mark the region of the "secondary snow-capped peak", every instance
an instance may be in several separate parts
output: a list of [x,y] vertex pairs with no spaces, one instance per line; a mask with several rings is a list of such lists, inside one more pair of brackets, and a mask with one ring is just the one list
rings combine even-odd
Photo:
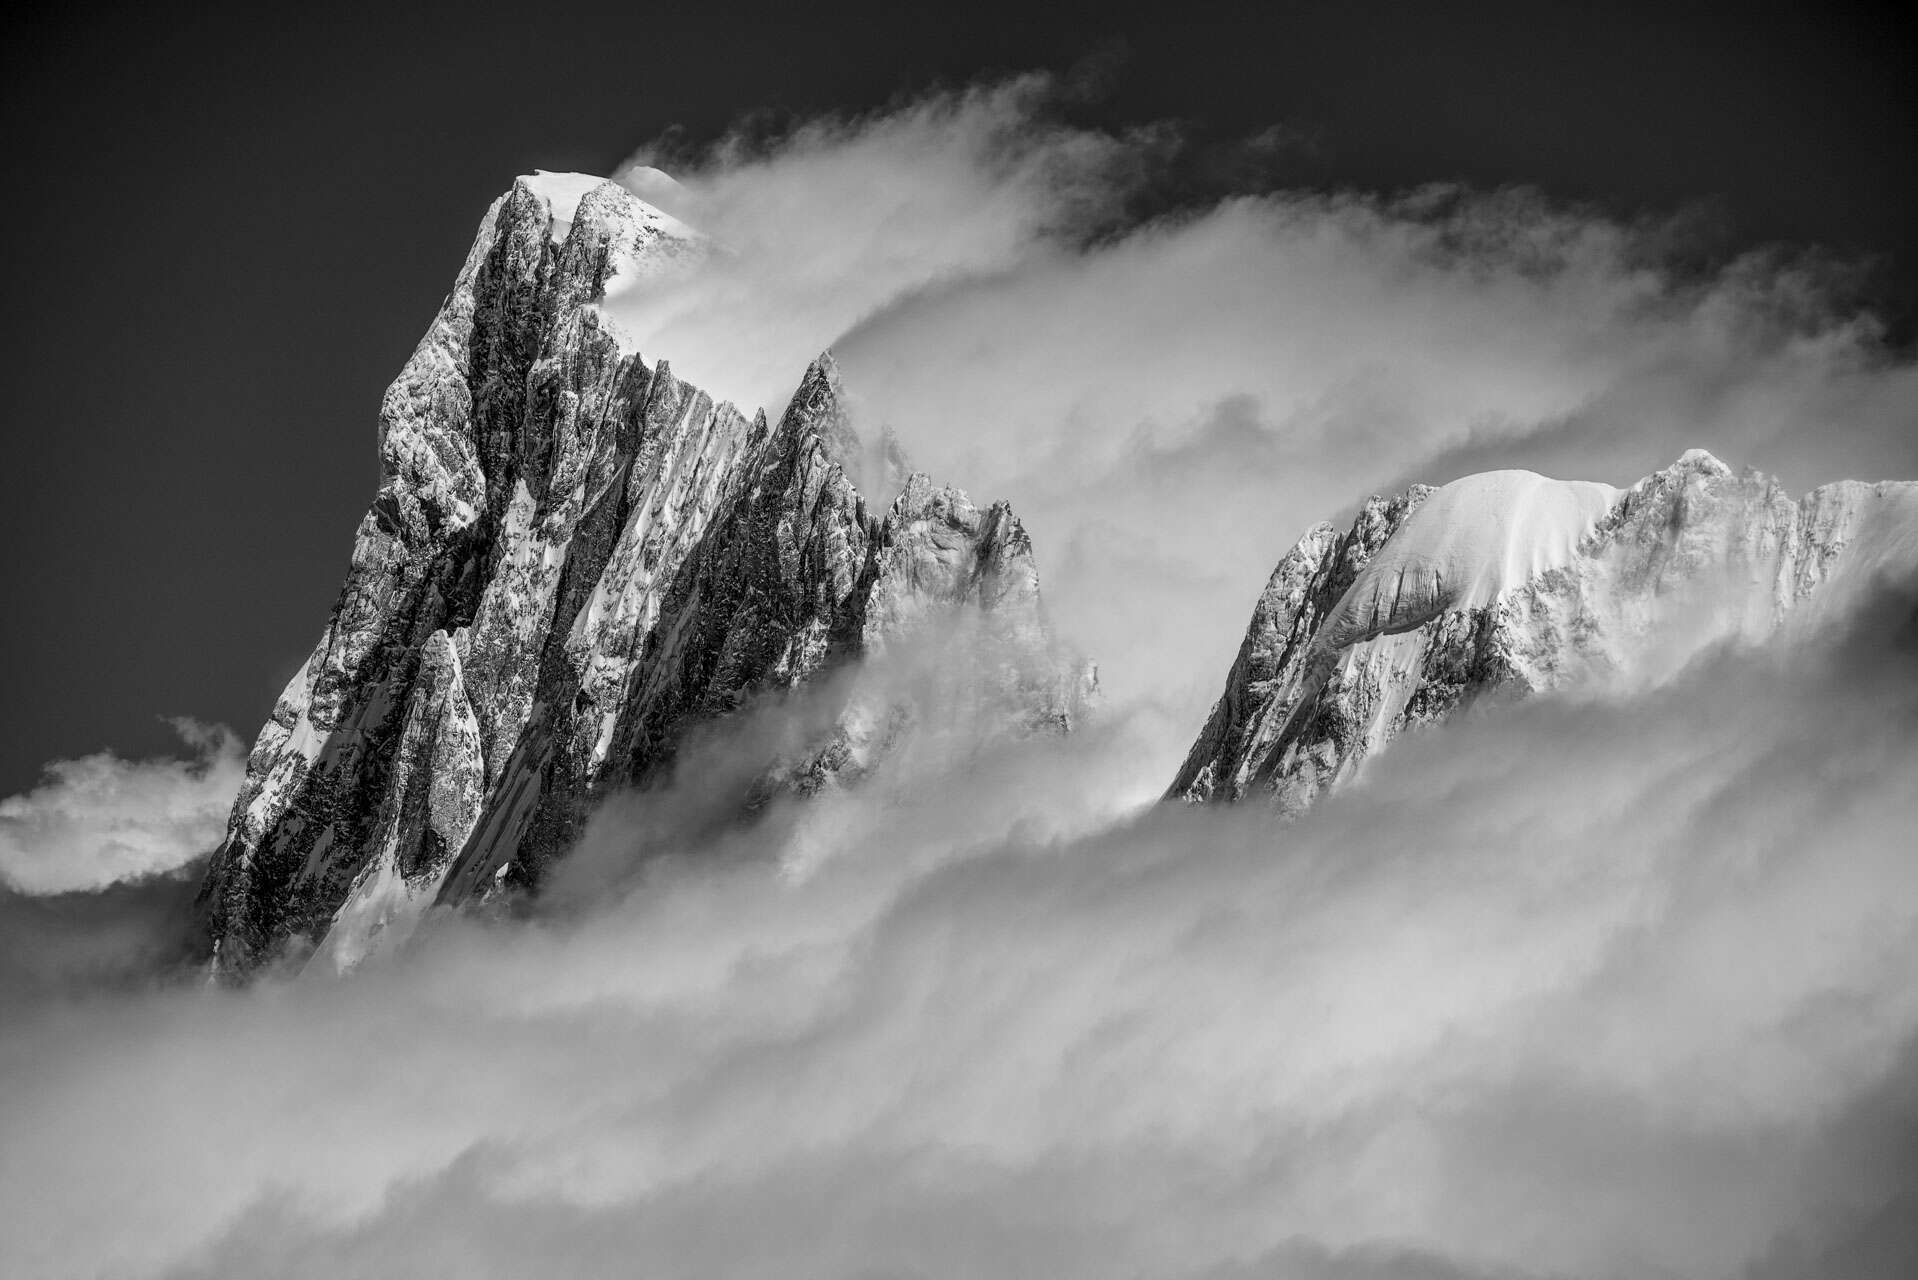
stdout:
[[1794,501],[1776,481],[1752,470],[1739,475],[1706,451],[1695,449],[1625,490],[1507,470],[1466,477],[1442,487],[1415,486],[1393,499],[1371,498],[1347,533],[1319,524],[1283,557],[1265,587],[1223,692],[1168,794],[1193,801],[1263,795],[1294,812],[1326,788],[1354,777],[1366,759],[1405,729],[1443,719],[1487,692],[1518,694],[1578,685],[1655,683],[1712,644],[1762,640],[1816,590],[1829,597],[1833,579],[1918,566],[1918,483],[1838,482]]

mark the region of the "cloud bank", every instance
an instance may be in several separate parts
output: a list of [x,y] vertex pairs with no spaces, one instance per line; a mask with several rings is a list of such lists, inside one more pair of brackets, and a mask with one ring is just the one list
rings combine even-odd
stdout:
[[[1841,634],[1759,652],[1715,652],[1666,688],[1618,702],[1545,701],[1494,710],[1394,747],[1360,785],[1284,829],[1256,810],[1153,809],[1118,824],[1075,821],[1072,798],[1097,794],[1141,727],[1113,719],[1063,747],[1038,742],[837,797],[607,875],[603,852],[641,828],[617,805],[600,816],[593,893],[567,895],[521,919],[445,919],[410,956],[350,979],[19,1004],[0,1058],[0,1198],[27,1227],[0,1243],[3,1269],[22,1274],[625,1274],[637,1261],[664,1275],[1663,1275],[1824,1274],[1843,1251],[1883,1250],[1915,1171],[1918,884],[1907,837],[1918,821],[1918,590],[1904,588]],[[797,877],[782,856],[808,840],[827,852]]]
[[1713,650],[1659,688],[1494,708],[1393,745],[1355,786],[1284,828],[1259,811],[1150,807],[1192,738],[1269,566],[1304,528],[1376,489],[1505,464],[1624,483],[1696,444],[1806,483],[1918,474],[1912,369],[1879,349],[1870,320],[1836,311],[1814,262],[1758,254],[1704,278],[1660,265],[1659,234],[1513,192],[1248,196],[1139,224],[1125,210],[1176,134],[1093,135],[1050,118],[1044,81],[1020,80],[674,159],[681,213],[729,247],[709,276],[626,319],[684,373],[749,401],[778,399],[818,348],[836,346],[867,424],[892,424],[928,470],[1019,505],[1059,623],[1104,665],[1108,707],[1071,738],[909,754],[862,788],[731,824],[721,811],[782,728],[775,709],[694,743],[681,787],[611,802],[542,901],[431,922],[411,951],[342,980],[276,978],[244,991],[80,987],[21,974],[31,955],[0,950],[0,1273],[41,1275],[495,1275],[1427,1277],[1904,1275],[1918,1218],[1918,863],[1918,586],[1893,577],[1759,651]]

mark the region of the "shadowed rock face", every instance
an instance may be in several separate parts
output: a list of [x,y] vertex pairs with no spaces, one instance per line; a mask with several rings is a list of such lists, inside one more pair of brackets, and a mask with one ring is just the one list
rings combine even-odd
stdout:
[[1490,473],[1368,501],[1348,532],[1321,523],[1282,557],[1262,593],[1222,694],[1167,795],[1198,802],[1263,797],[1290,814],[1353,775],[1369,756],[1408,728],[1439,721],[1481,696],[1655,679],[1716,642],[1761,639],[1823,584],[1842,573],[1918,565],[1918,483],[1832,483],[1795,502],[1773,479],[1755,472],[1734,473],[1710,454],[1696,450],[1624,491],[1513,472]]
[[[700,237],[613,184],[542,174],[519,182],[489,210],[453,290],[380,408],[381,489],[358,530],[344,588],[319,645],[285,690],[250,755],[245,782],[199,898],[218,972],[237,975],[293,947],[313,946],[341,967],[402,939],[428,904],[456,904],[503,884],[536,885],[547,863],[570,847],[597,796],[667,767],[684,732],[775,690],[796,688],[901,641],[934,614],[959,610],[991,621],[975,629],[999,678],[996,711],[1008,731],[1069,727],[1083,691],[1046,635],[1030,541],[1003,503],[980,514],[961,493],[912,475],[889,513],[871,513],[853,483],[859,445],[830,355],[813,364],[777,426],[747,416],[639,358],[598,304],[701,257]],[[805,760],[767,760],[768,777],[801,792],[847,780],[864,770],[902,721],[851,681],[846,709]]]

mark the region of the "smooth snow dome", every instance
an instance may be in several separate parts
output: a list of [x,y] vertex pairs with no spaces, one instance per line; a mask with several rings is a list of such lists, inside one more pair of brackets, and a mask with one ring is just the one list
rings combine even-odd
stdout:
[[1406,631],[1449,609],[1481,607],[1495,601],[1501,594],[1573,559],[1578,544],[1619,497],[1620,491],[1603,483],[1554,480],[1526,470],[1501,470],[1467,476],[1437,489],[1400,527],[1356,578],[1320,634],[1333,651],[1383,633]]

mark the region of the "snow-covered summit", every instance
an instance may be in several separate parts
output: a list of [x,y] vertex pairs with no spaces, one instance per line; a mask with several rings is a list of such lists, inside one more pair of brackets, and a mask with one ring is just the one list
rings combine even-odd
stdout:
[[710,239],[695,228],[650,203],[619,182],[587,174],[538,171],[516,178],[515,190],[527,193],[547,211],[546,236],[562,260],[573,258],[561,272],[593,291],[599,322],[630,351],[635,346],[604,304],[641,291],[647,286],[679,279],[708,259],[715,249]]
[[1918,483],[1838,482],[1794,500],[1774,480],[1756,472],[1738,473],[1702,449],[1620,491],[1604,484],[1559,481],[1522,471],[1489,472],[1368,502],[1348,531],[1317,525],[1281,560],[1267,583],[1220,698],[1168,794],[1193,801],[1266,794],[1291,811],[1356,772],[1366,758],[1408,727],[1439,720],[1489,690],[1520,693],[1578,685],[1656,680],[1711,643],[1767,636],[1815,592],[1829,597],[1835,579],[1918,566]]
[[532,174],[521,175],[516,181],[524,184],[546,202],[556,223],[553,239],[563,240],[580,200],[591,190],[607,180],[599,176],[574,172],[554,172],[536,169]]
[[[547,203],[553,222],[549,234],[556,243],[564,240],[578,214],[579,207],[589,194],[608,188],[603,194],[618,216],[635,224],[656,229],[661,235],[694,243],[703,238],[700,232],[646,200],[625,184],[600,176],[581,173],[536,170],[515,180]],[[678,186],[669,176],[652,169],[658,180]]]

